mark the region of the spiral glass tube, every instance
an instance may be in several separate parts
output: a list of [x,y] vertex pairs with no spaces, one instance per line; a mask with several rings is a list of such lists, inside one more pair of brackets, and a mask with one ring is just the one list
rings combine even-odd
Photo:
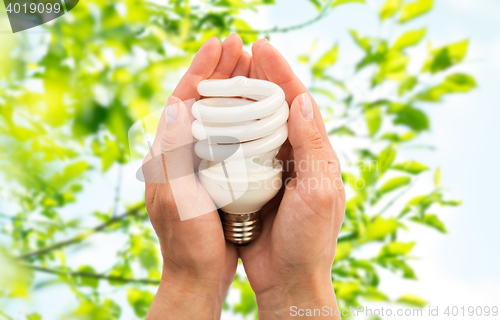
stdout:
[[245,245],[259,236],[261,226],[258,212],[262,206],[275,196],[281,187],[282,166],[276,159],[276,155],[288,136],[287,122],[289,111],[283,90],[277,85],[271,82],[243,77],[236,77],[230,79],[201,81],[198,86],[198,92],[205,98],[198,101],[192,106],[192,114],[196,119],[192,125],[192,134],[198,141],[195,147],[195,152],[202,160],[199,167],[198,177],[220,210],[226,239],[238,245]]

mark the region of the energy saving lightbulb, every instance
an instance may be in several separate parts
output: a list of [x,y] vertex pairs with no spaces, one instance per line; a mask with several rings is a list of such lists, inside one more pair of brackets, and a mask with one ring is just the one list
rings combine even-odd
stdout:
[[221,218],[226,239],[238,245],[248,244],[259,236],[261,228],[259,210],[276,195],[281,186],[282,164],[275,157],[288,135],[287,123],[289,111],[283,90],[272,82],[239,76],[231,79],[201,81],[197,88],[200,95],[205,97],[192,105],[192,114],[196,119],[192,124],[192,134],[198,141],[195,146],[195,152],[202,160],[199,166],[198,175],[200,181],[206,189],[221,212]]

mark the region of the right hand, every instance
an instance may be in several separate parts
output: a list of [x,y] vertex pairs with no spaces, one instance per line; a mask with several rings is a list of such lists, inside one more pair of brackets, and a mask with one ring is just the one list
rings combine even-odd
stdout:
[[284,165],[283,179],[289,179],[287,186],[261,210],[263,225],[260,237],[246,247],[239,248],[239,253],[244,265],[250,284],[256,295],[260,319],[285,319],[291,316],[291,305],[303,309],[321,309],[324,305],[332,308],[333,318],[341,319],[335,315],[337,305],[331,279],[331,268],[335,255],[337,240],[344,217],[345,205],[345,193],[341,178],[339,161],[329,141],[320,111],[307,89],[295,75],[284,57],[265,40],[258,40],[253,47],[253,67],[250,73],[253,77],[274,82],[282,88],[290,106],[289,127],[289,139],[282,147],[277,157]]

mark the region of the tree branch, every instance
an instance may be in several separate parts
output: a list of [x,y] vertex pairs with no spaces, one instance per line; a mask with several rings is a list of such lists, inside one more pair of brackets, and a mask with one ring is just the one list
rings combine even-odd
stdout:
[[273,28],[265,30],[245,30],[233,29],[234,32],[241,34],[250,34],[273,33],[284,33],[303,28],[313,24],[319,21],[325,17],[330,10],[330,6],[333,0],[329,0],[323,7],[318,15],[312,19],[299,24],[281,28],[277,26]]
[[413,182],[412,184],[411,184],[398,194],[389,202],[383,207],[379,213],[374,216],[377,217],[378,217],[382,215],[389,209],[401,198],[408,192],[411,190],[414,184]]
[[74,244],[78,243],[89,237],[91,235],[99,232],[113,224],[114,224],[130,216],[137,215],[139,211],[144,205],[140,205],[133,208],[127,212],[121,215],[113,217],[108,221],[104,223],[94,227],[89,231],[78,235],[70,239],[59,242],[47,247],[31,252],[20,255],[17,259],[27,259],[39,256],[64,247]]
[[61,270],[39,266],[37,266],[25,263],[21,263],[22,266],[36,271],[52,274],[73,276],[76,277],[80,277],[98,279],[110,281],[118,281],[128,283],[137,283],[153,285],[159,285],[160,281],[159,280],[145,279],[128,278],[116,276],[110,276],[102,274],[93,273],[85,272],[80,272]]
[[14,320],[15,319],[11,317],[5,313],[0,310],[0,314],[3,318],[4,316],[4,319],[10,320]]
[[112,213],[112,217],[115,217],[117,214],[119,204],[120,200],[121,187],[123,171],[123,166],[120,166],[118,169],[118,174],[117,181],[115,189],[115,196],[113,209]]

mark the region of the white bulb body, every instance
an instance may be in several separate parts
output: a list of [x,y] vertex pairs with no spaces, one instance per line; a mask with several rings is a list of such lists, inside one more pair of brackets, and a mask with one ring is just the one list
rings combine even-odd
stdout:
[[289,112],[283,90],[277,85],[271,82],[243,77],[236,77],[231,79],[202,81],[198,86],[198,93],[207,98],[197,101],[191,109],[196,120],[192,123],[192,135],[199,140],[195,147],[195,152],[202,160],[199,167],[198,178],[217,206],[227,214],[250,214],[258,211],[277,194],[282,185],[282,165],[275,157],[288,135],[287,121]]

